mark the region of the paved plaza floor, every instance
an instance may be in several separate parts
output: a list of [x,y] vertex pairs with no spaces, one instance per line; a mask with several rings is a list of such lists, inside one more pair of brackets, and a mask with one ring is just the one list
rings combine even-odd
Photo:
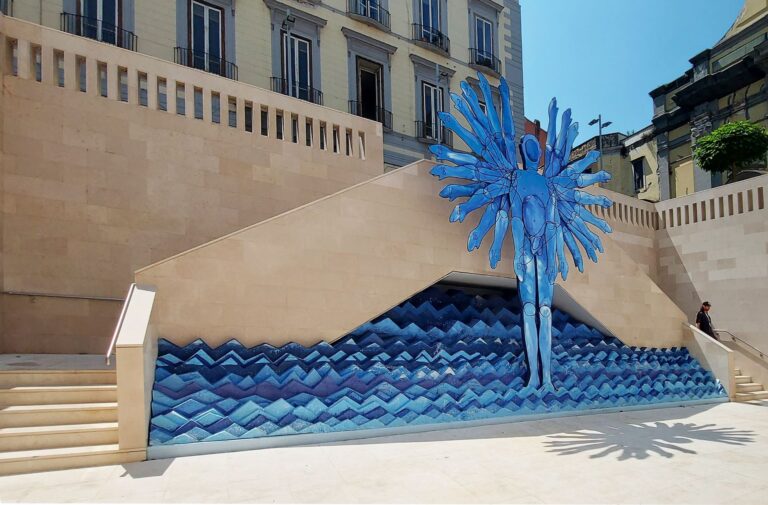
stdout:
[[749,404],[735,403],[572,417],[416,434],[304,447],[283,448],[201,456],[28,475],[0,477],[0,502],[365,502],[636,503],[731,503],[741,505],[768,504],[768,402]]

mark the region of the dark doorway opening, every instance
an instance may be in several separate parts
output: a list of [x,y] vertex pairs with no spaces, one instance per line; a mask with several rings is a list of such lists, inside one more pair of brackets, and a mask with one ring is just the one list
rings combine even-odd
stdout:
[[363,58],[358,57],[357,62],[359,115],[372,120],[382,121],[383,97],[382,75],[383,73],[382,65]]

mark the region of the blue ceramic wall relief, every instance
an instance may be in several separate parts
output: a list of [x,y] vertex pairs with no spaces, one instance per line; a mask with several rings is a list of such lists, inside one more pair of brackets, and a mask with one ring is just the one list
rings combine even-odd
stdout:
[[551,389],[524,388],[530,375],[523,336],[524,320],[516,291],[485,294],[437,286],[416,295],[336,342],[306,347],[293,343],[278,347],[263,345],[247,348],[233,340],[215,349],[198,340],[181,348],[165,340],[160,341],[152,403],[150,445],[163,445],[407,426],[507,417],[721,398],[726,396],[722,386],[684,349],[631,348],[555,309],[552,314]]
[[[584,172],[600,157],[598,151],[592,151],[575,163],[569,164],[571,150],[578,133],[578,123],[572,123],[570,108],[563,113],[559,134],[557,130],[557,100],[552,100],[549,107],[549,124],[546,152],[541,154],[538,138],[524,134],[518,147],[515,142],[514,121],[508,83],[502,77],[499,87],[500,111],[495,108],[491,86],[482,73],[477,73],[485,107],[467,81],[461,83],[462,94],[449,94],[457,111],[464,117],[470,129],[464,128],[450,112],[439,112],[441,122],[464,141],[472,153],[461,152],[442,145],[433,146],[431,150],[438,160],[449,163],[436,165],[431,173],[441,179],[450,178],[465,180],[462,184],[448,184],[439,195],[450,200],[463,199],[453,210],[449,220],[462,222],[469,213],[484,208],[479,225],[469,233],[468,251],[478,249],[485,236],[493,230],[493,241],[489,249],[490,266],[496,269],[509,230],[515,247],[514,269],[519,285],[519,293],[523,307],[523,326],[530,372],[526,387],[553,389],[551,377],[552,302],[555,282],[558,272],[565,281],[569,270],[565,250],[569,251],[576,267],[583,272],[582,247],[589,258],[597,263],[597,252],[604,252],[601,241],[588,224],[608,234],[611,230],[607,223],[590,212],[586,205],[609,207],[613,204],[608,198],[580,190],[611,179],[605,170],[594,174]],[[543,169],[539,170],[541,155],[545,156]]]
[[[321,342],[308,348],[292,342],[281,347],[263,345],[247,348],[234,340],[214,349],[199,340],[181,348],[165,340],[160,341],[151,411],[150,442],[153,446],[420,425],[702,400],[726,398],[722,385],[684,349],[631,348],[551,307],[556,277],[568,278],[567,250],[578,270],[583,270],[582,252],[594,261],[603,249],[600,238],[589,226],[608,233],[611,227],[588,211],[587,205],[611,206],[608,199],[581,190],[610,178],[606,173],[584,173],[597,158],[595,151],[573,165],[567,163],[578,128],[566,110],[558,134],[556,101],[550,105],[550,126],[543,167],[539,169],[541,154],[537,139],[525,135],[518,146],[515,142],[508,87],[503,79],[499,88],[501,110],[481,106],[472,88],[462,82],[462,96],[451,94],[455,105],[470,127],[466,130],[451,114],[441,113],[440,120],[467,144],[473,153],[459,152],[438,144],[432,151],[441,162],[431,172],[438,177],[465,180],[445,186],[440,195],[451,200],[462,198],[449,220],[462,222],[468,213],[484,208],[478,226],[469,233],[468,250],[478,249],[484,237],[494,230],[489,256],[492,268],[498,265],[506,237],[511,237],[515,246],[514,268],[520,290],[495,292],[436,286],[416,295],[334,343]],[[485,105],[494,103],[490,85],[479,75]]]

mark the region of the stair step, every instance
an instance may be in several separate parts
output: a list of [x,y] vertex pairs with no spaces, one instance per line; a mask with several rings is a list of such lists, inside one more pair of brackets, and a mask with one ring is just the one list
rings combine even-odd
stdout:
[[759,383],[749,382],[751,383],[742,383],[736,385],[736,391],[742,393],[754,392],[763,390],[763,385]]
[[735,396],[736,401],[746,401],[757,400],[768,399],[768,391],[758,391],[754,392],[749,392],[743,393],[737,392]]
[[22,386],[6,388],[0,388],[0,405],[40,405],[74,403],[107,402],[115,402],[117,398],[117,385],[79,385],[77,386]]
[[742,375],[742,372],[740,368],[734,368],[733,371],[734,371],[734,375]]
[[103,403],[81,403],[61,404],[0,406],[0,427],[25,427],[92,423],[117,422],[117,402],[105,402]]
[[89,446],[118,443],[118,422],[109,423],[99,423],[45,426],[0,428],[0,451],[20,451],[66,447]]
[[6,475],[75,468],[126,463],[130,462],[143,461],[146,457],[146,450],[140,450],[120,451],[118,444],[106,444],[89,446],[7,452],[0,453],[0,475]]
[[735,381],[737,385],[740,384],[750,383],[752,382],[752,378],[751,376],[741,375],[736,375],[735,377]]
[[116,384],[116,370],[0,370],[0,388],[8,388],[20,386],[64,386],[87,385],[109,385]]

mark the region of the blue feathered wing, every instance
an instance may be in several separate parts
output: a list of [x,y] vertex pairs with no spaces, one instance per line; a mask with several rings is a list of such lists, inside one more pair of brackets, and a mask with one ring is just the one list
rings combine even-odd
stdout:
[[[471,153],[460,152],[443,145],[432,146],[431,150],[440,163],[430,172],[442,180],[448,178],[462,179],[467,183],[446,185],[440,193],[441,197],[453,200],[460,198],[465,199],[454,208],[449,220],[462,222],[469,213],[484,208],[479,224],[470,232],[467,246],[469,251],[479,248],[485,236],[494,230],[494,239],[489,251],[490,264],[494,269],[501,257],[501,250],[512,219],[511,215],[510,194],[515,188],[519,167],[515,139],[515,131],[508,84],[502,77],[499,87],[501,106],[500,114],[493,105],[493,97],[490,85],[482,74],[478,74],[485,107],[481,107],[477,94],[465,81],[461,83],[461,96],[451,92],[451,101],[465,119],[469,129],[461,125],[457,119],[447,112],[438,113],[442,124],[452,131],[470,148]],[[556,134],[558,108],[554,98],[549,107],[549,127],[545,158],[544,174],[556,201],[556,247],[559,271],[563,279],[567,278],[568,268],[565,258],[565,249],[569,251],[577,268],[583,272],[583,259],[579,244],[591,260],[597,262],[597,252],[604,252],[601,240],[588,226],[593,226],[609,234],[611,230],[610,226],[587,209],[588,205],[609,207],[613,204],[607,197],[594,195],[580,190],[594,184],[609,181],[610,175],[603,171],[593,174],[584,172],[600,157],[598,151],[591,151],[583,158],[571,164],[567,163],[578,131],[578,123],[572,123],[570,108],[563,113],[560,133]]]

